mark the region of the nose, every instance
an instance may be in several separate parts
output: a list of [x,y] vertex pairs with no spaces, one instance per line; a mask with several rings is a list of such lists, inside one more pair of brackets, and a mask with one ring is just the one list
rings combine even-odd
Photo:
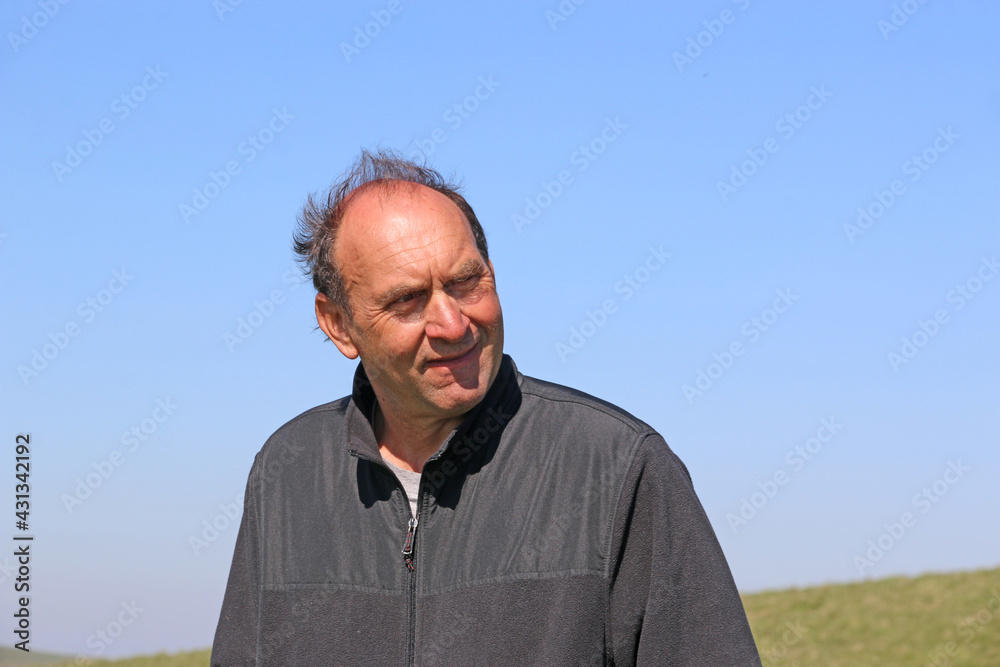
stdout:
[[469,318],[463,313],[460,305],[454,297],[442,292],[436,292],[432,296],[427,308],[426,333],[429,337],[455,342],[461,341],[465,338],[469,328],[470,322]]

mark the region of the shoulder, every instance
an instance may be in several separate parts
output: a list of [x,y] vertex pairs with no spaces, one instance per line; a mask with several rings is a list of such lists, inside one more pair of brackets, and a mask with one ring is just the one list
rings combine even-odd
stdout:
[[522,409],[532,428],[554,436],[549,442],[560,441],[573,447],[576,451],[588,447],[609,450],[612,456],[627,469],[633,468],[646,469],[650,466],[659,471],[679,471],[684,478],[689,478],[687,468],[659,433],[647,423],[617,405],[576,389],[521,374]]
[[303,432],[313,433],[317,428],[328,427],[331,423],[342,422],[351,399],[349,395],[334,401],[311,408],[293,418],[277,429],[268,441],[296,435]]
[[620,407],[604,400],[573,388],[527,376],[521,375],[521,388],[523,405],[533,416],[543,412],[545,420],[566,423],[575,424],[581,428],[611,430],[631,435],[638,438],[656,434],[655,430],[646,423]]
[[343,434],[345,416],[351,400],[350,395],[337,400],[312,408],[291,419],[280,427],[267,439],[258,456],[261,465],[266,465],[268,461],[277,458],[288,459],[289,453],[297,455],[305,448],[314,448],[317,442],[329,441],[339,437]]

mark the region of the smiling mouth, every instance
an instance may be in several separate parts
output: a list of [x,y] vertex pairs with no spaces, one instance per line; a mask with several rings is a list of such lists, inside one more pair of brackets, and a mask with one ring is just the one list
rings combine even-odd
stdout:
[[479,346],[475,344],[467,351],[455,356],[432,360],[427,362],[427,367],[436,367],[456,365],[465,361],[472,356]]

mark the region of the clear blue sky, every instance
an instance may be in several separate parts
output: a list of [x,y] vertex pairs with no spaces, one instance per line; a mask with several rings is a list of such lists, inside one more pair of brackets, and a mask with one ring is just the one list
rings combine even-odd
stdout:
[[[611,3],[592,0],[561,17],[557,0],[534,3],[239,3],[98,3],[17,0],[3,4],[0,251],[3,280],[3,431],[7,470],[0,493],[14,535],[14,436],[31,433],[32,646],[91,657],[208,646],[214,631],[237,529],[222,510],[241,494],[254,455],[271,432],[296,414],[347,393],[354,366],[314,329],[311,286],[300,284],[289,246],[294,219],[306,196],[329,185],[363,147],[392,147],[458,176],[487,231],[505,313],[507,349],[523,373],[585,390],[626,408],[658,429],[686,463],[742,591],[998,564],[998,374],[1000,89],[997,3],[981,1]],[[142,610],[110,645],[96,638],[134,602]],[[0,570],[0,612],[14,609],[13,580]]]

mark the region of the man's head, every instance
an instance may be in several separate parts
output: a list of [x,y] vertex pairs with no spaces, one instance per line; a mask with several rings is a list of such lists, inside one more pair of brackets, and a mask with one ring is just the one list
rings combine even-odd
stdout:
[[361,358],[383,410],[391,404],[393,412],[413,416],[451,418],[462,414],[481,400],[498,372],[503,342],[502,315],[482,227],[465,199],[436,173],[388,153],[364,153],[340,183],[333,187],[323,207],[310,198],[300,218],[294,247],[312,275],[317,290],[316,309],[318,324],[346,357]]

